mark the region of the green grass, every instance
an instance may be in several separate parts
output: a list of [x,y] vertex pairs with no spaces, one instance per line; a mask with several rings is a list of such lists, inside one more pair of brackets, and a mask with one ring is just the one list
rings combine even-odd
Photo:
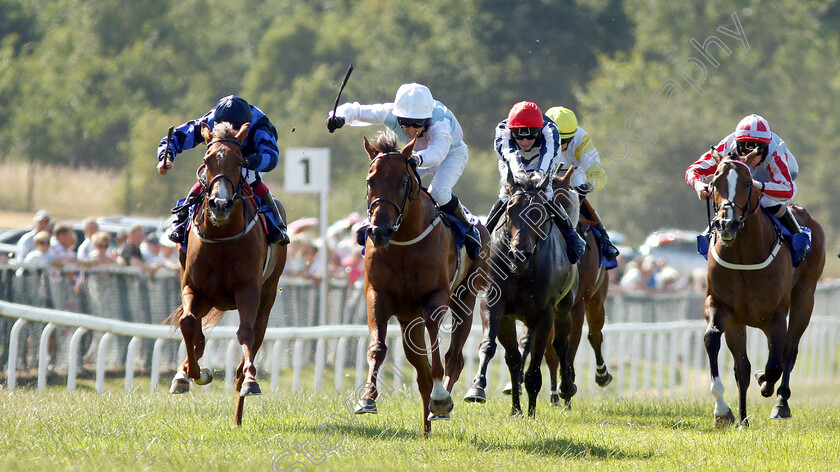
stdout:
[[[795,418],[785,421],[768,419],[772,401],[750,393],[749,402],[751,427],[747,430],[715,430],[711,397],[642,399],[594,398],[575,400],[573,411],[564,412],[541,399],[536,419],[509,416],[510,399],[494,392],[486,405],[462,403],[463,391],[456,391],[456,406],[450,422],[434,422],[432,436],[424,439],[420,433],[419,395],[410,391],[383,395],[377,415],[351,416],[339,395],[270,394],[246,399],[244,426],[231,429],[234,396],[216,389],[176,396],[161,392],[151,394],[141,385],[132,393],[123,393],[115,380],[103,395],[85,389],[70,393],[58,387],[42,392],[23,390],[0,392],[0,470],[230,470],[237,466],[253,470],[291,470],[297,461],[308,470],[604,470],[840,470],[840,450],[837,446],[840,418],[836,388],[795,389],[791,404]],[[734,408],[734,392],[729,391],[726,398]]]

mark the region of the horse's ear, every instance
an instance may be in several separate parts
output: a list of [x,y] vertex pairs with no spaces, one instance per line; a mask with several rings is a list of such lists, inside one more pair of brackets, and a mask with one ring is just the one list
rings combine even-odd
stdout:
[[571,181],[571,176],[574,170],[574,165],[570,165],[568,169],[567,168],[563,176],[559,178],[560,183],[565,186],[569,186],[569,182]]
[[513,187],[515,185],[515,181],[512,170],[508,165],[507,168],[507,174],[506,179],[509,187]]
[[370,160],[373,160],[378,153],[378,151],[372,146],[370,144],[366,137],[364,137],[364,144],[366,152],[370,155],[369,156]]
[[415,146],[417,137],[416,137],[410,141],[401,151],[405,158],[408,159],[412,156],[413,150]]
[[745,156],[744,156],[739,159],[750,167],[755,167],[758,163],[760,159],[759,151],[758,147]]
[[724,158],[714,147],[715,146],[710,146],[710,149],[711,155],[718,165]]
[[235,139],[241,144],[243,144],[248,135],[250,125],[250,121],[242,124],[238,130],[235,135]]
[[551,181],[552,177],[553,177],[552,172],[548,172],[539,183],[537,188],[542,189],[543,189],[547,188]]
[[208,124],[202,121],[201,126],[201,134],[205,142],[205,144],[208,144],[212,139],[212,132]]

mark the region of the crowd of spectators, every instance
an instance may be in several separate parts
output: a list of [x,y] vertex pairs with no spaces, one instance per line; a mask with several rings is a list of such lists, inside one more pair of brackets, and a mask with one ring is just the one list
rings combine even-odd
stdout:
[[628,260],[623,256],[618,256],[618,267],[612,270],[610,281],[612,285],[610,289],[613,293],[683,293],[688,292],[705,294],[706,274],[705,269],[693,269],[691,273],[683,274],[673,267],[669,266],[664,260],[650,255],[638,255]]

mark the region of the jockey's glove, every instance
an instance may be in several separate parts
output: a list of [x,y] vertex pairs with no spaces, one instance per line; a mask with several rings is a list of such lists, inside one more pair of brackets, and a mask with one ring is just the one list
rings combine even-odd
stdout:
[[261,163],[262,159],[258,154],[251,154],[253,155],[243,156],[243,167],[250,170],[256,170]]
[[703,200],[707,199],[709,195],[708,186],[706,183],[699,180],[696,180],[693,185],[699,199]]
[[340,116],[331,116],[327,119],[326,124],[327,128],[330,133],[334,132],[337,129],[342,128],[345,123],[345,118]]
[[171,162],[173,161],[174,155],[171,149],[167,147],[167,148],[162,151],[158,156],[158,161],[160,162],[165,160],[169,160]]
[[574,190],[578,193],[582,195],[585,195],[593,191],[594,187],[591,183],[587,182],[578,186],[574,187]]

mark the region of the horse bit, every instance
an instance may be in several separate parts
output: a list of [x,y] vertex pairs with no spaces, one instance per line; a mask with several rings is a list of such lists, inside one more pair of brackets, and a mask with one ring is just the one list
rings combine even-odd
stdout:
[[[398,203],[386,197],[378,197],[371,201],[370,202],[369,190],[370,190],[368,186],[368,195],[367,214],[368,220],[372,220],[372,211],[374,206],[380,202],[389,204],[395,207],[398,211],[398,215],[396,220],[392,227],[395,232],[399,230],[404,216],[405,210],[410,194],[413,190],[413,184],[416,179],[410,179],[410,185],[404,194],[401,203]],[[402,156],[402,153],[394,151],[395,152],[381,153],[374,157],[369,164],[370,168],[377,159],[393,155],[398,155]],[[408,161],[406,161],[406,171],[410,170]]]

